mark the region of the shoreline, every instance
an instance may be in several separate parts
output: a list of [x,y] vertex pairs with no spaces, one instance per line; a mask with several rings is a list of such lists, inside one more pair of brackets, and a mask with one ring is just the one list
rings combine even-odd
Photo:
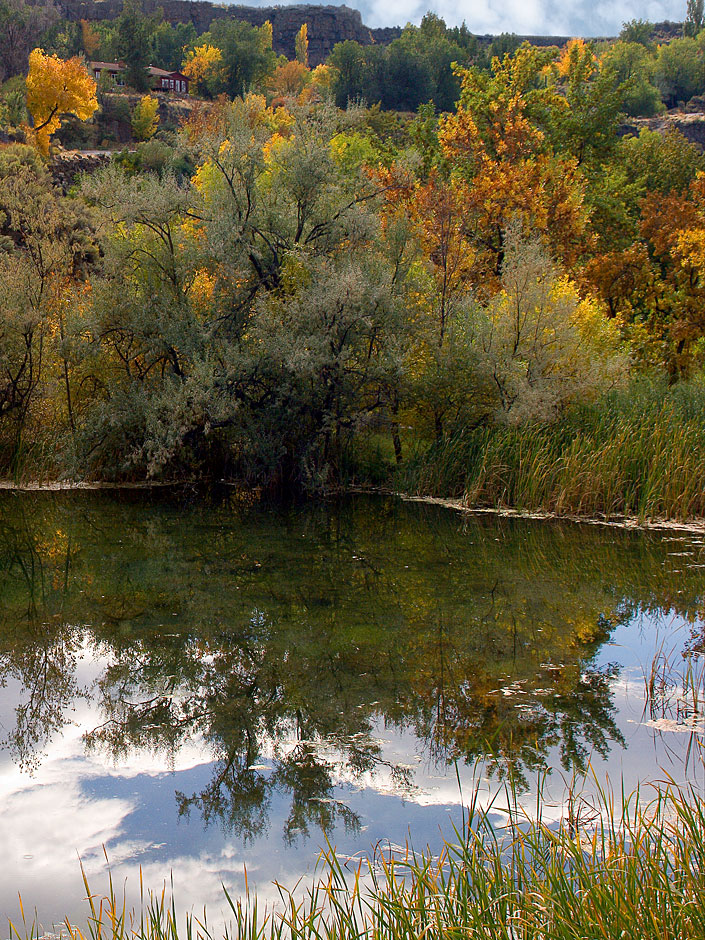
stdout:
[[348,492],[375,494],[392,496],[407,502],[415,502],[439,506],[469,515],[490,515],[502,518],[511,518],[540,521],[568,522],[584,525],[602,526],[637,531],[681,531],[692,534],[705,536],[705,518],[696,518],[686,521],[666,519],[653,519],[641,520],[637,517],[607,517],[569,513],[561,513],[545,510],[521,510],[508,507],[495,507],[469,506],[460,498],[451,498],[428,496],[417,496],[380,488],[352,487]]
[[116,483],[96,481],[90,482],[55,482],[42,483],[38,482],[16,483],[12,481],[0,480],[0,491],[15,492],[58,492],[82,490],[88,491],[109,490],[145,490],[173,488],[196,485],[194,481],[162,482],[157,481],[151,482],[131,482]]
[[692,534],[705,535],[705,519],[698,518],[684,522],[666,519],[640,520],[636,517],[618,517],[582,516],[578,514],[564,514],[543,510],[519,510],[506,507],[473,507],[465,505],[462,500],[433,497],[410,496],[406,494],[393,494],[408,502],[422,502],[440,506],[467,514],[483,515],[493,515],[504,518],[512,518],[545,521],[568,522],[586,525],[601,526],[631,530],[668,531],[677,530]]
[[[635,531],[681,531],[688,534],[705,536],[705,518],[696,518],[686,521],[681,521],[663,518],[641,520],[637,517],[608,517],[541,510],[521,510],[508,507],[493,507],[469,506],[460,498],[412,495],[379,487],[368,487],[357,485],[343,491],[352,494],[390,496],[405,502],[413,502],[438,506],[468,515],[490,515],[502,518],[559,522],[616,528]],[[18,483],[0,479],[0,492],[29,493],[33,492],[110,491],[142,491],[174,489],[203,485],[197,481],[152,482],[148,481],[126,483],[59,481],[44,483],[36,482]],[[220,481],[221,485],[229,487],[240,485],[234,482]]]

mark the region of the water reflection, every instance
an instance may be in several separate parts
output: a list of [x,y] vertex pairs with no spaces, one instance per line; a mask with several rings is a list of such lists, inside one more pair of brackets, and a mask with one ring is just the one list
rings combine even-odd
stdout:
[[[564,769],[581,772],[590,756],[625,744],[615,719],[612,688],[618,665],[596,662],[596,653],[617,627],[641,614],[671,610],[693,624],[692,648],[703,642],[698,626],[703,609],[702,546],[640,534],[503,520],[464,520],[446,511],[389,501],[356,499],[343,505],[273,511],[225,503],[210,508],[200,504],[111,498],[85,494],[0,496],[0,675],[3,686],[16,684],[14,722],[7,722],[4,745],[23,768],[35,769],[47,745],[71,723],[78,700],[90,702],[93,724],[84,735],[85,747],[119,764],[135,753],[161,754],[171,761],[194,737],[205,741],[214,761],[211,779],[194,792],[176,792],[179,813],[215,823],[249,841],[266,833],[274,794],[288,796],[283,838],[289,842],[338,823],[355,833],[360,817],[334,790],[341,774],[358,781],[382,772],[400,793],[414,789],[414,771],[406,761],[390,762],[378,738],[379,727],[412,733],[433,763],[485,759],[492,772],[519,787],[556,752]],[[86,655],[101,666],[97,677],[82,685],[77,664]]]

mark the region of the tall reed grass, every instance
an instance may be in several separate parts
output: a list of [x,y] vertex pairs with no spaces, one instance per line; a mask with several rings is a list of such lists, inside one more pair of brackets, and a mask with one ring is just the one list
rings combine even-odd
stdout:
[[470,506],[508,507],[568,514],[665,518],[679,520],[705,516],[705,385],[701,380],[669,387],[663,383],[640,380],[591,404],[574,408],[554,423],[531,423],[520,427],[492,426],[459,433],[441,444],[417,452],[397,477],[398,487],[414,494],[463,497]]
[[[382,855],[349,871],[330,848],[322,857],[317,879],[302,896],[281,890],[282,904],[277,910],[262,911],[252,893],[236,899],[224,891],[232,923],[217,935],[230,940],[468,940],[693,940],[705,937],[705,803],[696,788],[681,789],[666,781],[647,803],[639,791],[621,800],[620,810],[607,790],[599,790],[599,807],[584,815],[578,798],[570,800],[568,816],[557,825],[510,810],[504,828],[496,828],[496,806],[482,806],[477,789],[467,808],[467,821],[455,841],[446,844],[439,858],[427,853],[388,858]],[[180,929],[174,900],[165,894],[148,896],[141,912],[131,917],[111,887],[106,899],[92,896],[87,883],[88,915],[85,929],[67,922],[63,929],[71,940],[216,940],[206,921],[190,917]],[[12,940],[26,940],[37,936],[36,925],[24,923],[12,927]]]

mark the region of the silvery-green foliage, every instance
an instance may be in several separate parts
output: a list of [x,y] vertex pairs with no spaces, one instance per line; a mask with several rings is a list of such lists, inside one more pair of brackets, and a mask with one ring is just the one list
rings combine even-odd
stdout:
[[[279,138],[280,152],[266,154],[272,133],[253,117],[252,102],[235,101],[224,121],[198,140],[199,173],[189,189],[168,176],[129,177],[115,168],[85,184],[83,193],[102,213],[103,270],[94,287],[90,311],[75,328],[86,337],[80,366],[99,403],[81,430],[84,454],[94,467],[116,466],[123,472],[175,473],[190,472],[220,473],[236,462],[239,471],[263,479],[314,483],[337,471],[344,446],[368,416],[385,408],[400,370],[407,232],[382,238],[374,205],[375,186],[361,174],[345,174],[333,159],[329,142],[335,128],[331,109],[296,111],[289,138]],[[206,277],[210,293],[199,299],[197,279]]]
[[318,257],[299,261],[298,273],[303,285],[290,296],[267,295],[259,298],[252,326],[251,339],[260,356],[260,367],[269,373],[278,405],[269,416],[269,435],[277,428],[288,463],[305,467],[310,477],[320,466],[336,471],[345,443],[386,403],[387,387],[400,365],[394,337],[400,333],[401,312],[388,265],[368,249],[367,253],[350,251],[333,259]]
[[486,308],[476,307],[472,316],[479,367],[494,395],[495,418],[501,422],[518,423],[528,420],[551,420],[570,402],[589,399],[618,383],[626,372],[627,358],[621,350],[617,332],[592,301],[581,299],[574,285],[561,275],[539,241],[525,237],[517,227],[507,231],[502,280],[503,290],[492,298]]
[[[45,172],[30,161],[19,160],[4,177],[0,173],[0,419],[7,418],[12,426],[11,433],[18,442],[33,401],[43,395],[57,396],[57,359],[64,359],[68,352],[63,329],[65,284],[79,282],[95,259],[96,249],[87,212],[82,206],[64,198],[52,188]],[[8,430],[8,423],[3,421],[3,433]]]
[[78,367],[83,372],[83,384],[94,389],[90,416],[82,430],[83,448],[90,465],[104,472],[111,466],[123,473],[128,467],[157,471],[175,457],[178,446],[149,447],[149,428],[156,422],[153,413],[164,414],[159,402],[167,395],[176,398],[207,349],[208,327],[199,320],[189,295],[201,259],[186,226],[197,205],[197,196],[168,175],[162,178],[148,174],[132,178],[117,167],[84,182],[84,196],[98,208],[102,222],[99,229],[104,254],[101,277],[94,280],[89,312],[73,326],[85,338]]
[[262,149],[271,133],[258,126],[250,127],[245,102],[235,101],[223,136],[223,130],[201,145],[199,156],[211,163],[213,183],[209,188],[208,213],[205,226],[210,254],[229,274],[234,285],[230,319],[237,324],[247,313],[254,295],[280,287],[282,268],[290,251],[302,251],[311,256],[328,255],[345,245],[356,245],[371,235],[369,202],[375,194],[375,187],[360,176],[347,178],[336,165],[331,155],[330,140],[335,131],[335,114],[331,108],[295,110],[291,137],[282,143],[284,154],[267,162]]

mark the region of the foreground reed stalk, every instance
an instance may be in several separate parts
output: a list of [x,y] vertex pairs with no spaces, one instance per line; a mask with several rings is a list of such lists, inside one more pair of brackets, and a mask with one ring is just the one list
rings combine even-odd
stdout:
[[686,383],[670,388],[659,382],[639,381],[592,404],[577,407],[550,423],[536,423],[519,426],[493,426],[461,431],[440,443],[418,452],[398,474],[396,485],[401,490],[422,495],[463,497],[470,506],[508,507],[568,514],[664,518],[682,520],[705,515],[705,387],[701,382]]
[[[321,857],[317,880],[304,892],[281,891],[282,903],[277,910],[260,911],[253,893],[236,900],[224,889],[232,923],[219,935],[228,940],[350,940],[418,940],[422,938],[482,938],[486,940],[626,940],[697,940],[705,937],[705,802],[695,787],[684,789],[667,783],[646,803],[639,791],[622,799],[622,809],[616,812],[614,799],[604,790],[599,791],[599,806],[586,816],[579,797],[569,799],[567,818],[559,825],[550,825],[511,809],[501,830],[489,820],[496,807],[481,808],[478,790],[467,809],[467,820],[456,841],[446,843],[440,858],[426,854],[376,858],[349,871],[330,848]],[[71,940],[216,940],[205,920],[187,916],[183,930],[179,929],[173,892],[145,896],[139,913],[130,916],[110,885],[107,898],[94,898],[84,877],[88,905],[87,928],[81,929],[67,922],[63,929]],[[27,940],[38,935],[36,924],[11,925],[12,940]]]

